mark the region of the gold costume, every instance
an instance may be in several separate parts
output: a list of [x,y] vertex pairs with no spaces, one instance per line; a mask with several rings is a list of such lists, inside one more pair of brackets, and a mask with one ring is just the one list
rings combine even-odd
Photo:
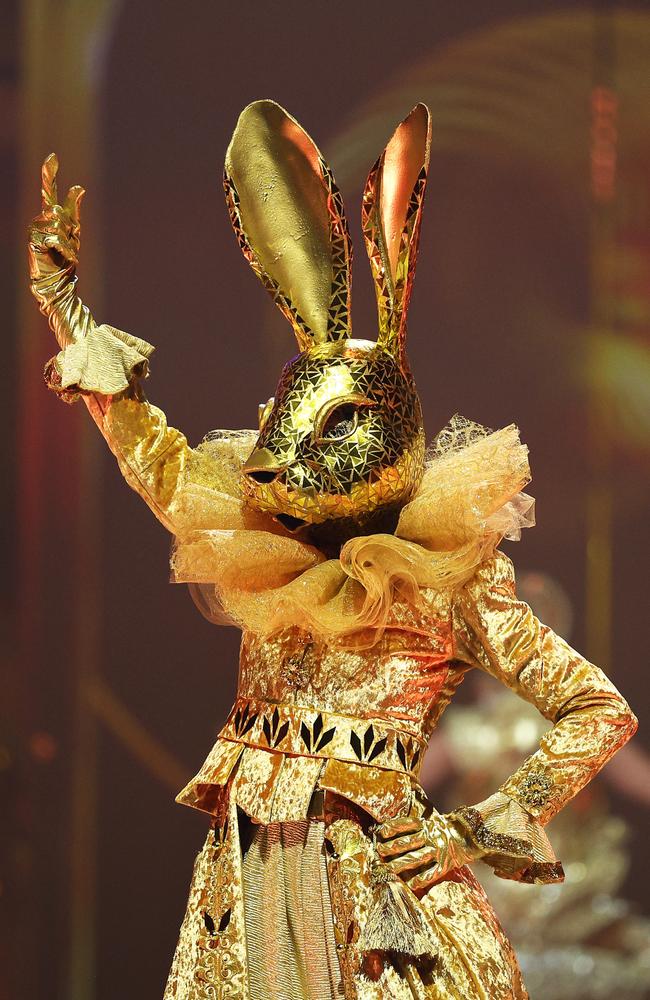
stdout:
[[[165,994],[166,1000],[330,998],[484,1000],[527,997],[516,959],[468,862],[483,860],[501,877],[526,882],[558,882],[563,876],[543,827],[633,734],[637,721],[609,679],[542,624],[516,596],[512,563],[496,546],[533,522],[531,498],[520,492],[529,479],[527,452],[514,425],[493,433],[455,416],[425,455],[420,405],[405,355],[406,315],[414,270],[430,143],[428,111],[420,104],[401,124],[370,174],[364,195],[362,223],[379,301],[378,343],[350,338],[350,245],[341,198],[319,151],[292,117],[267,100],[243,111],[226,159],[225,185],[231,219],[244,254],[294,328],[300,353],[285,366],[275,397],[260,408],[260,431],[214,432],[195,449],[142,394],[152,346],[107,325],[98,326],[75,292],[81,189],[73,187],[62,205],[57,203],[54,156],[43,167],[43,211],[30,230],[31,287],[62,349],[45,370],[49,385],[69,401],[81,395],[114,454],[125,477],[174,536],[173,578],[189,584],[198,606],[213,622],[236,622],[243,631],[237,699],[211,753],[177,800],[211,815],[210,833],[197,859],[186,914]],[[483,669],[515,691],[554,723],[537,750],[488,800],[441,816],[425,797],[417,778],[430,735],[468,669]]]

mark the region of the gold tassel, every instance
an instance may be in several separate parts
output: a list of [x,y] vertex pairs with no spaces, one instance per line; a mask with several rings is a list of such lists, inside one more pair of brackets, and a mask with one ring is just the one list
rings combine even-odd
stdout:
[[417,958],[423,956],[436,957],[438,946],[435,931],[426,917],[415,895],[384,863],[376,862],[372,867],[373,901],[359,939],[359,948],[363,951],[391,951]]

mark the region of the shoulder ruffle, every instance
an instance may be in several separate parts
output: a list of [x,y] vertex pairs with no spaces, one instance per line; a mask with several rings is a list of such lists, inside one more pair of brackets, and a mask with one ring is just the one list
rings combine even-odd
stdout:
[[513,424],[494,432],[457,414],[437,436],[428,452],[424,475],[416,496],[402,509],[396,535],[420,544],[432,551],[445,551],[487,538],[519,540],[522,528],[534,525],[534,499],[521,491],[531,480],[527,446],[520,442],[518,428]]

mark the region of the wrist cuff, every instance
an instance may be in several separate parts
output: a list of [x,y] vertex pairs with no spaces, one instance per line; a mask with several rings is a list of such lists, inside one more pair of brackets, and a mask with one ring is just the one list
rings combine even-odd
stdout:
[[496,875],[508,879],[530,883],[549,883],[564,881],[563,867],[556,857],[542,825],[516,802],[500,791],[476,806],[463,806],[448,815],[460,824],[470,840],[485,852],[480,859],[492,867]]
[[142,340],[105,324],[93,328],[85,337],[68,345],[47,363],[43,374],[48,386],[68,402],[73,402],[82,394],[98,393],[102,395],[114,395],[126,390],[134,379],[147,377],[148,373],[149,359],[154,350],[153,346]]

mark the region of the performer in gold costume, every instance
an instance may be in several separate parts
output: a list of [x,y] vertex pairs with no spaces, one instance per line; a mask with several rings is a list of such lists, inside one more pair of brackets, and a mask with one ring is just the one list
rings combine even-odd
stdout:
[[[481,859],[502,877],[527,882],[561,882],[562,872],[543,827],[634,733],[637,720],[610,681],[538,620],[516,596],[512,563],[496,546],[532,522],[532,499],[521,492],[529,479],[527,453],[513,425],[493,433],[456,416],[426,452],[420,405],[406,355],[406,317],[414,272],[430,145],[429,112],[419,104],[397,129],[369,176],[363,198],[363,231],[378,296],[378,341],[352,339],[350,320],[350,242],[340,194],[316,145],[292,117],[270,100],[243,110],[226,157],[225,185],[231,220],[243,253],[293,327],[300,351],[283,369],[275,396],[259,409],[259,431],[214,432],[195,449],[145,398],[142,388],[153,347],[139,339],[95,320],[76,294],[81,187],[57,203],[55,156],[43,164],[43,210],[30,229],[31,287],[62,348],[45,370],[50,386],[66,400],[82,397],[128,480],[174,537],[173,579],[188,583],[206,616],[242,627],[239,687],[235,705],[206,762],[177,799],[212,816],[210,832],[196,862],[189,901],[165,995],[166,1000],[385,998],[521,999],[527,996],[512,949],[468,863]],[[531,703],[554,724],[532,756],[486,801],[439,815],[417,781],[430,734],[467,670],[486,670]]]

